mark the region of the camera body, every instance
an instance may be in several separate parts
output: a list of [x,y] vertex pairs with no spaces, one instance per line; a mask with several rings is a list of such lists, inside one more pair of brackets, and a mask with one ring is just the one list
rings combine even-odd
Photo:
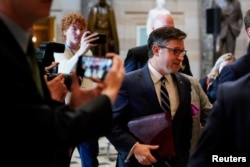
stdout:
[[[60,43],[52,42],[41,42],[39,46],[38,50],[36,54],[36,57],[37,61],[42,68],[45,69],[45,67],[49,66],[55,61],[54,56],[54,52],[63,53],[64,53],[65,47],[65,45]],[[53,73],[57,73],[57,67],[54,68],[49,71],[49,72]]]
[[[41,42],[39,46],[38,50],[36,54],[36,58],[39,65],[41,69],[45,69],[45,67],[49,66],[55,61],[54,56],[54,52],[60,53],[64,53],[65,47],[65,45],[60,43],[52,42]],[[45,71],[45,73],[48,77],[48,79],[49,81],[55,78],[58,74],[58,67],[56,66],[51,69],[47,71]],[[70,88],[71,84],[71,75],[66,75],[65,73],[64,78],[64,83],[68,89]]]
[[[69,75],[65,74],[64,75],[64,83],[66,86],[68,90],[70,90],[71,84],[72,82],[70,73]],[[49,81],[53,79],[60,74],[56,73],[46,73],[48,77],[47,76],[48,80]]]

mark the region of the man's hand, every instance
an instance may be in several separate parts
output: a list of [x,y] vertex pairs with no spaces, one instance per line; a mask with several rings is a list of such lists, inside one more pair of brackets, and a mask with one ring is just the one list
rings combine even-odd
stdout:
[[59,62],[52,62],[52,64],[46,67],[45,66],[45,70],[46,72],[50,70],[59,65]]
[[104,85],[104,87],[102,91],[102,94],[105,94],[110,97],[111,101],[114,102],[120,89],[120,87],[122,83],[123,79],[125,75],[125,70],[122,58],[118,55],[114,53],[109,53],[105,56],[110,57],[114,58],[113,59],[113,63],[112,66],[106,75],[103,81]]
[[44,77],[47,85],[50,91],[51,97],[52,99],[60,102],[64,102],[66,95],[68,91],[68,90],[65,84],[64,83],[64,74],[59,74],[59,75],[52,79],[53,80],[48,80],[48,76],[46,74]]
[[97,96],[101,94],[103,94],[107,95],[110,99],[112,103],[114,102],[118,93],[125,74],[125,72],[123,64],[121,57],[113,53],[110,53],[106,55],[113,58],[113,63],[111,68],[106,75],[103,81],[101,80],[96,81],[96,87],[88,90],[80,88],[79,81],[75,71],[72,72],[72,82],[70,92],[71,90],[70,108],[74,109],[75,108],[80,106],[91,100]]
[[145,165],[152,165],[152,164],[157,162],[157,161],[153,155],[151,154],[151,150],[155,150],[159,148],[159,146],[157,145],[149,145],[137,143],[134,148],[133,151],[133,153],[135,157],[138,161],[140,164]]
[[80,87],[79,79],[77,75],[75,70],[73,70],[71,74],[72,80],[70,91],[71,93],[70,103],[70,108],[74,109],[88,102],[97,96],[100,95],[101,91],[103,87],[103,84],[100,82],[96,84],[96,87],[89,89],[84,89]]

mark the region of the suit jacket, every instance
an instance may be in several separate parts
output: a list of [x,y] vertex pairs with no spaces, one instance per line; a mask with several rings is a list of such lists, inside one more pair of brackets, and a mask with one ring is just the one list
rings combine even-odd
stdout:
[[247,53],[250,53],[250,41],[247,48]]
[[143,45],[141,46],[135,47],[128,50],[127,55],[124,61],[125,68],[126,72],[128,72],[136,70],[141,68],[147,63],[148,59],[148,50],[147,45]]
[[245,55],[244,55],[239,58],[234,62],[230,64],[225,66],[222,70],[219,77],[219,84],[223,83],[227,81],[233,81],[241,77],[250,72],[250,54],[249,47],[250,49],[250,44],[249,42],[248,51]]
[[[147,63],[148,59],[148,50],[147,45],[141,45],[143,46],[138,46],[130,49],[128,50],[127,55],[124,61],[125,71],[128,72],[136,70],[141,68]],[[180,72],[187,74],[192,76],[192,73],[190,67],[189,61],[187,55],[185,55],[184,58],[183,62],[184,66],[185,66],[183,70],[180,70]]]
[[[105,96],[100,96],[83,106],[73,111],[66,106],[51,100],[49,91],[43,78],[43,71],[40,72],[44,94],[44,98],[40,95],[33,80],[32,73],[29,66],[26,55],[21,48],[12,34],[4,23],[0,19],[0,36],[0,49],[2,78],[1,87],[6,90],[1,93],[3,98],[1,101],[1,105],[4,109],[1,115],[1,136],[2,134],[1,150],[5,154],[1,157],[15,166],[28,166],[33,167],[34,165],[38,167],[65,166],[69,166],[69,161],[61,157],[67,155],[68,148],[76,145],[88,138],[106,134],[111,126],[112,114],[112,107],[109,98]],[[16,155],[14,158],[10,156],[14,151]],[[58,166],[57,162],[63,163]],[[27,154],[29,154],[29,158],[27,160]]]
[[[149,72],[148,66],[146,64],[143,68],[126,74],[124,81],[122,85],[116,101],[114,104],[113,115],[114,121],[114,125],[111,133],[107,136],[108,138],[118,151],[117,163],[119,167],[124,167],[128,165],[124,163],[127,155],[133,146],[137,141],[132,135],[128,133],[127,129],[127,125],[128,121],[134,118],[157,113],[163,112],[159,103],[158,100],[154,85]],[[175,162],[176,160],[176,166],[181,167],[185,167],[189,155],[190,143],[191,136],[192,130],[192,118],[190,108],[191,97],[190,95],[191,87],[190,83],[187,78],[186,78],[180,74],[172,74],[173,78],[176,83],[179,95],[180,104],[175,116],[172,121],[173,128],[174,142],[176,153]],[[130,161],[133,161],[134,157],[132,157]]]
[[[230,155],[234,157],[241,157],[243,156],[249,158],[250,157],[250,132],[250,105],[249,101],[250,97],[250,73],[241,78],[235,81],[224,83],[219,87],[217,100],[214,104],[213,110],[208,118],[196,150],[189,160],[188,167],[194,167],[199,166],[206,167],[215,166],[215,162],[212,166],[211,163],[211,156],[216,155],[230,157]],[[248,166],[250,165],[249,159],[247,159],[248,165],[245,163],[229,163],[225,166],[233,165],[234,166]]]
[[[210,102],[213,104],[217,97],[215,96],[217,96],[218,84],[219,77],[217,78],[209,78],[208,76],[204,76],[206,77],[200,79],[199,82],[202,87],[203,91],[205,92],[208,97]],[[209,84],[208,85],[207,80],[209,80]]]

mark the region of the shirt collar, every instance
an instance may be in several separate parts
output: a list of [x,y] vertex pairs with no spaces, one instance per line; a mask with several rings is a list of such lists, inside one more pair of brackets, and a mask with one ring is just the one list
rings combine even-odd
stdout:
[[[162,76],[162,74],[160,74],[151,64],[149,60],[148,65],[149,71],[152,79],[154,83],[158,82],[158,80],[159,82]],[[169,73],[168,75],[164,75],[167,79],[168,81],[171,77],[171,76]]]
[[150,73],[152,79],[154,83],[158,82],[162,76],[151,64],[149,60],[148,66]]

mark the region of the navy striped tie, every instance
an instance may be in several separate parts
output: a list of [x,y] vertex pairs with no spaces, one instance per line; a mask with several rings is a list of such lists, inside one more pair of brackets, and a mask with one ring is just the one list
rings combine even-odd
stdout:
[[170,108],[170,104],[168,92],[165,85],[166,79],[167,78],[163,77],[159,80],[161,80],[161,89],[160,93],[161,99],[161,105],[162,109],[166,112],[170,112],[171,111]]

